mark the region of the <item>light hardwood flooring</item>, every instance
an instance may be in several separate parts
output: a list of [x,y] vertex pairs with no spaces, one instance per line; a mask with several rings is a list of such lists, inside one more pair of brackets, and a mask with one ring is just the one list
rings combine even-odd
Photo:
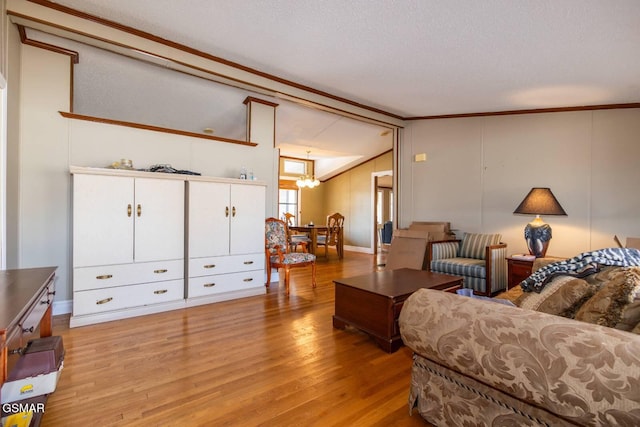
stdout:
[[317,289],[311,289],[310,268],[292,269],[291,296],[285,297],[282,285],[273,284],[266,295],[72,329],[68,328],[68,315],[54,317],[54,335],[62,335],[66,354],[63,370],[56,390],[48,399],[42,426],[109,426],[114,425],[167,426],[428,426],[416,412],[410,417],[407,403],[412,355],[405,346],[393,354],[384,353],[367,335],[350,328],[344,331],[334,329],[331,322],[334,309],[334,278],[359,275],[376,269],[379,259],[372,255],[348,252],[341,262],[333,250],[328,261],[318,258]]

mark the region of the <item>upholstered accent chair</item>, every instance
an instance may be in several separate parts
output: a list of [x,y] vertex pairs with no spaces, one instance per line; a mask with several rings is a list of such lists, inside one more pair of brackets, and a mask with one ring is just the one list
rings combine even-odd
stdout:
[[466,233],[461,240],[435,241],[428,243],[428,268],[433,272],[456,275],[464,278],[462,287],[473,289],[475,294],[490,296],[505,290],[507,286],[507,245],[500,242],[501,234],[488,234]]
[[311,266],[312,272],[312,286],[316,288],[316,259],[315,255],[304,252],[291,252],[288,240],[289,234],[287,224],[283,221],[276,218],[267,218],[265,221],[265,249],[267,269],[267,283],[264,285],[268,287],[271,281],[271,268],[284,269],[285,275],[284,282],[286,295],[290,294],[290,268]]

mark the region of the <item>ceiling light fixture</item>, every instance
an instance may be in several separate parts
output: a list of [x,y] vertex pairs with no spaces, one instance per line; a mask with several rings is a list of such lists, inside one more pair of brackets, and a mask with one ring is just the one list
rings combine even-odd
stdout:
[[[317,179],[312,175],[306,174],[300,176],[296,183],[299,188],[303,188],[307,187],[309,188],[313,188],[317,187],[320,183],[318,179]],[[309,156],[310,154],[310,150],[307,150],[307,163],[305,166],[305,170],[307,170],[310,162]]]

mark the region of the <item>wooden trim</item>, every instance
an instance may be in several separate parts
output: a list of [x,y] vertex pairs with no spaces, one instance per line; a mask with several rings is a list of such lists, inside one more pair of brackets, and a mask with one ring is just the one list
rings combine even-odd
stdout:
[[287,180],[279,179],[278,189],[279,188],[280,189],[299,190],[299,188],[296,184],[296,180]]
[[247,96],[243,102],[243,104],[248,104],[249,102],[253,102],[263,104],[268,106],[275,107],[274,108],[279,106],[279,104],[272,102],[264,100],[250,96]]
[[[27,0],[27,1],[74,16],[79,18],[84,19],[139,37],[207,59],[240,70],[289,86],[331,99],[376,113],[402,120],[401,116],[391,113],[322,91],[249,67],[198,50],[176,42],[171,41],[137,29],[112,21],[92,15],[46,0]],[[68,28],[63,29],[79,34],[79,32]],[[26,19],[34,19],[29,17],[21,16]],[[52,23],[47,24],[60,28]],[[114,44],[112,41],[101,40]],[[6,14],[12,14],[9,10]],[[13,15],[20,16],[18,13]]]
[[72,64],[76,64],[79,63],[79,54],[78,52],[47,43],[34,40],[28,38],[25,27],[22,25],[17,25],[20,37],[20,39],[23,44],[51,51],[57,53],[68,55],[71,59]]
[[410,117],[403,118],[405,120],[428,120],[435,119],[458,118],[478,117],[495,116],[510,115],[529,114],[546,113],[565,112],[584,111],[598,110],[617,109],[640,108],[640,103],[625,103],[623,104],[607,104],[587,106],[565,107],[561,107],[534,109],[514,110],[491,112],[465,113],[461,114],[455,114],[428,116]]
[[236,144],[254,147],[258,145],[257,143],[250,142],[231,139],[213,136],[205,135],[197,133],[143,124],[109,119],[83,115],[67,112],[58,112],[65,118],[81,120],[108,124],[128,127],[159,132],[199,138],[219,142],[231,143]]

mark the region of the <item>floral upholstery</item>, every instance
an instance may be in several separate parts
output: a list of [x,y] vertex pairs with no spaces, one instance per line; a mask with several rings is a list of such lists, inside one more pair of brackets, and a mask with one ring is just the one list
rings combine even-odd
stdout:
[[315,262],[316,258],[314,254],[291,252],[287,236],[289,235],[287,226],[285,222],[276,218],[267,218],[265,221],[265,252],[267,260],[267,281],[266,286],[269,287],[271,276],[271,270],[283,268],[285,273],[284,286],[285,284],[285,293],[289,296],[290,282],[290,268],[297,267],[311,266],[312,270],[312,284],[315,289],[316,285],[315,273],[316,269]]
[[288,244],[287,239],[286,224],[281,221],[265,221],[265,230],[266,246],[269,252],[273,254],[277,252],[277,247],[284,248],[286,249]]
[[297,264],[301,263],[314,261],[316,259],[315,255],[308,253],[291,252],[293,253],[282,254],[282,259],[280,259],[279,255],[275,255],[271,256],[271,263],[292,264]]
[[527,425],[640,426],[640,336],[625,331],[548,314],[422,288],[408,298],[399,317],[400,330],[403,342],[415,352],[409,400],[410,408],[416,408],[425,419],[434,425]]

